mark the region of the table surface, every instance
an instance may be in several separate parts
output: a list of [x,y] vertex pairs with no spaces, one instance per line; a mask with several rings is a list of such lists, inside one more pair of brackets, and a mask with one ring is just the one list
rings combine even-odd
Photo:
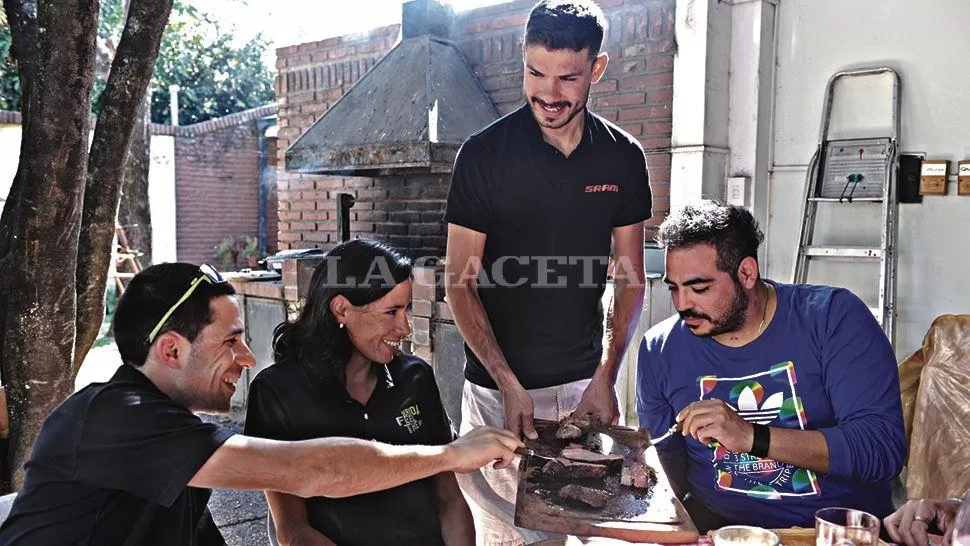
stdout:
[[[634,543],[613,539],[595,537],[585,538],[571,536],[564,539],[547,540],[535,543],[529,546],[630,546],[636,544],[647,544],[645,543]],[[778,534],[781,540],[782,546],[815,546],[815,528],[789,528],[785,529],[770,529]],[[709,536],[702,535],[697,542],[691,543],[683,546],[712,546],[713,542]],[[881,545],[886,545],[881,540]]]

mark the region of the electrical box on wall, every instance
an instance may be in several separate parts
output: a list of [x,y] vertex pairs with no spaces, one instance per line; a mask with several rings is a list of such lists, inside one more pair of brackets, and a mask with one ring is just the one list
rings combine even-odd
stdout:
[[963,161],[960,161],[958,165],[958,195],[964,195],[962,196],[970,195],[970,160]]
[[728,177],[727,182],[725,201],[728,205],[745,206],[747,193],[748,182],[749,178],[747,177]]
[[948,160],[923,160],[921,167],[920,178],[920,194],[925,195],[945,195],[947,190],[947,177],[949,162]]
[[920,193],[920,168],[922,159],[921,156],[912,154],[902,154],[899,156],[898,175],[897,179],[898,183],[897,194],[899,203],[921,203],[923,199]]

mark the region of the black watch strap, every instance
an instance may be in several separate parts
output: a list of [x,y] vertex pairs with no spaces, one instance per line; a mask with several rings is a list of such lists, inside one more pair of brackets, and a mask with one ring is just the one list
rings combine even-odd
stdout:
[[753,424],[754,434],[752,447],[748,454],[750,454],[760,458],[767,458],[770,445],[770,428],[767,426],[759,424]]

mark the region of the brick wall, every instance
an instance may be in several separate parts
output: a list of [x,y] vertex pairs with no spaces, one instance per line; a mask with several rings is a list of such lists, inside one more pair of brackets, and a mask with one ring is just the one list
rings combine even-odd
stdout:
[[[395,44],[399,33],[398,25],[393,25],[358,34],[331,38],[326,40],[278,49],[276,89],[279,107],[278,153],[279,249],[296,248],[332,247],[337,240],[336,197],[338,193],[351,193],[358,199],[352,212],[351,232],[355,235],[367,235],[388,241],[394,236],[400,246],[407,228],[392,221],[391,212],[406,212],[406,205],[398,205],[394,211],[374,206],[388,198],[387,183],[378,184],[373,178],[302,175],[285,171],[283,154],[288,146],[335,102]],[[379,235],[376,230],[378,225],[382,225]]]
[[[444,254],[443,212],[449,176],[396,177],[383,179],[303,175],[283,171],[284,150],[358,80],[395,42],[399,33],[397,24],[368,32],[284,48],[277,50],[279,117],[279,184],[280,248],[331,247],[336,239],[335,194],[342,192],[353,193],[358,200],[353,212],[352,235],[374,237],[411,250],[415,256]],[[654,199],[654,217],[648,223],[648,239],[669,210],[671,110],[673,74],[675,0],[599,0],[610,23],[604,46],[611,59],[603,80],[592,88],[591,110],[615,122],[640,140],[646,152]],[[455,39],[501,114],[510,112],[522,103],[521,34],[534,0],[517,0],[457,14]]]
[[214,249],[225,236],[256,236],[258,231],[259,133],[255,123],[249,122],[190,135],[175,134],[175,153],[177,252],[179,261],[207,262],[220,267],[219,263],[213,256]]

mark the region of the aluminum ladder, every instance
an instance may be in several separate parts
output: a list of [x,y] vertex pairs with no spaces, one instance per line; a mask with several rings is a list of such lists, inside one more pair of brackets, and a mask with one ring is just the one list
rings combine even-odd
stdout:
[[[896,309],[896,281],[898,225],[897,173],[898,169],[898,139],[900,132],[900,77],[894,69],[887,67],[872,67],[837,72],[828,81],[824,100],[819,142],[808,168],[803,205],[799,240],[792,279],[793,283],[807,283],[809,264],[814,260],[833,260],[878,262],[879,268],[878,306],[870,308],[889,340],[894,344]],[[892,82],[892,122],[889,136],[857,139],[829,140],[833,98],[836,84],[843,79],[890,75]],[[813,244],[819,203],[835,203],[839,206],[857,206],[861,203],[881,203],[880,245],[876,247],[820,245]]]

